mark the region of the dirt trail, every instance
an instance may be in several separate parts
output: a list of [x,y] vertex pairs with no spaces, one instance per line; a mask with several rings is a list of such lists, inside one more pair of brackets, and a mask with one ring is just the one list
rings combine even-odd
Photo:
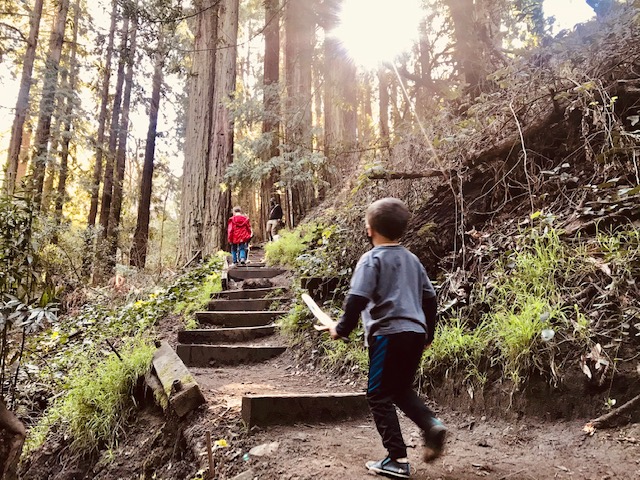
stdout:
[[[294,356],[289,352],[277,358],[258,364],[212,368],[191,368],[207,399],[209,414],[201,416],[204,429],[206,424],[229,442],[229,447],[223,451],[216,451],[217,478],[232,478],[244,472],[240,478],[277,479],[316,479],[375,478],[364,467],[365,461],[382,459],[385,453],[369,413],[357,419],[332,423],[254,428],[248,435],[239,433],[240,403],[242,395],[249,393],[364,391],[364,380],[332,378],[310,366],[297,366]],[[419,430],[401,414],[401,423],[408,446],[413,478],[428,480],[443,479],[458,480],[484,477],[494,479],[543,479],[554,478],[603,480],[608,479],[640,479],[640,424],[609,431],[599,431],[591,438],[581,431],[587,419],[562,422],[549,422],[525,417],[516,422],[459,412],[432,404],[450,430],[445,456],[430,465],[422,463]],[[272,442],[279,443],[275,452],[264,456],[245,455],[251,448]],[[271,338],[259,342],[277,343],[282,340]]]

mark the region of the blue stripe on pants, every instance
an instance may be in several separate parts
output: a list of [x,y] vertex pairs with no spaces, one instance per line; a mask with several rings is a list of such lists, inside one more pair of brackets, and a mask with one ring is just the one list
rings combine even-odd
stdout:
[[369,375],[367,392],[370,394],[380,388],[382,381],[383,368],[387,351],[389,341],[386,336],[381,336],[373,338],[373,345],[371,345],[369,350],[370,360]]

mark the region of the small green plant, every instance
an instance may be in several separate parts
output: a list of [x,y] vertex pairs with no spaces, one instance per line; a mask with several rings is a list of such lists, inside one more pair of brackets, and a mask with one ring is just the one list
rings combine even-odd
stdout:
[[185,328],[190,329],[197,328],[197,321],[195,318],[195,312],[203,310],[210,299],[212,294],[221,291],[221,277],[219,271],[215,271],[203,279],[201,284],[187,294],[183,300],[176,303],[173,309],[174,313],[182,314],[185,320]]
[[445,377],[458,372],[462,372],[468,381],[484,383],[485,378],[480,370],[480,362],[489,355],[488,347],[491,343],[491,330],[488,324],[484,323],[471,330],[464,321],[457,317],[438,324],[434,340],[431,345],[424,353],[421,365],[421,376],[430,376],[436,373],[442,373]]

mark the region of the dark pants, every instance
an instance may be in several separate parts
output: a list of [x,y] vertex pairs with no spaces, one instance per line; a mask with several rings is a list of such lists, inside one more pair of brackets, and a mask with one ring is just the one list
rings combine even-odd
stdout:
[[367,394],[368,403],[383,444],[392,459],[404,458],[408,454],[403,439],[395,407],[396,406],[402,411],[424,432],[428,431],[433,423],[434,414],[419,397],[413,389],[414,378],[421,359],[425,343],[425,334],[407,332],[390,335],[374,337],[369,348],[369,376]]

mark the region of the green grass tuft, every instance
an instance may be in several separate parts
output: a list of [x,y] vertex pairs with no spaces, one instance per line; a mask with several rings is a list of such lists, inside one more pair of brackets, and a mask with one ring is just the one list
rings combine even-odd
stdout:
[[49,408],[44,418],[30,434],[25,451],[31,452],[42,444],[51,426],[59,422],[63,432],[72,438],[70,448],[74,451],[92,451],[104,446],[113,447],[119,434],[123,432],[127,420],[136,407],[133,398],[133,391],[138,379],[148,371],[155,348],[148,340],[138,337],[128,341],[120,351],[121,361],[115,354],[111,355],[101,364],[93,365],[87,362],[75,371],[67,381],[67,394]]

